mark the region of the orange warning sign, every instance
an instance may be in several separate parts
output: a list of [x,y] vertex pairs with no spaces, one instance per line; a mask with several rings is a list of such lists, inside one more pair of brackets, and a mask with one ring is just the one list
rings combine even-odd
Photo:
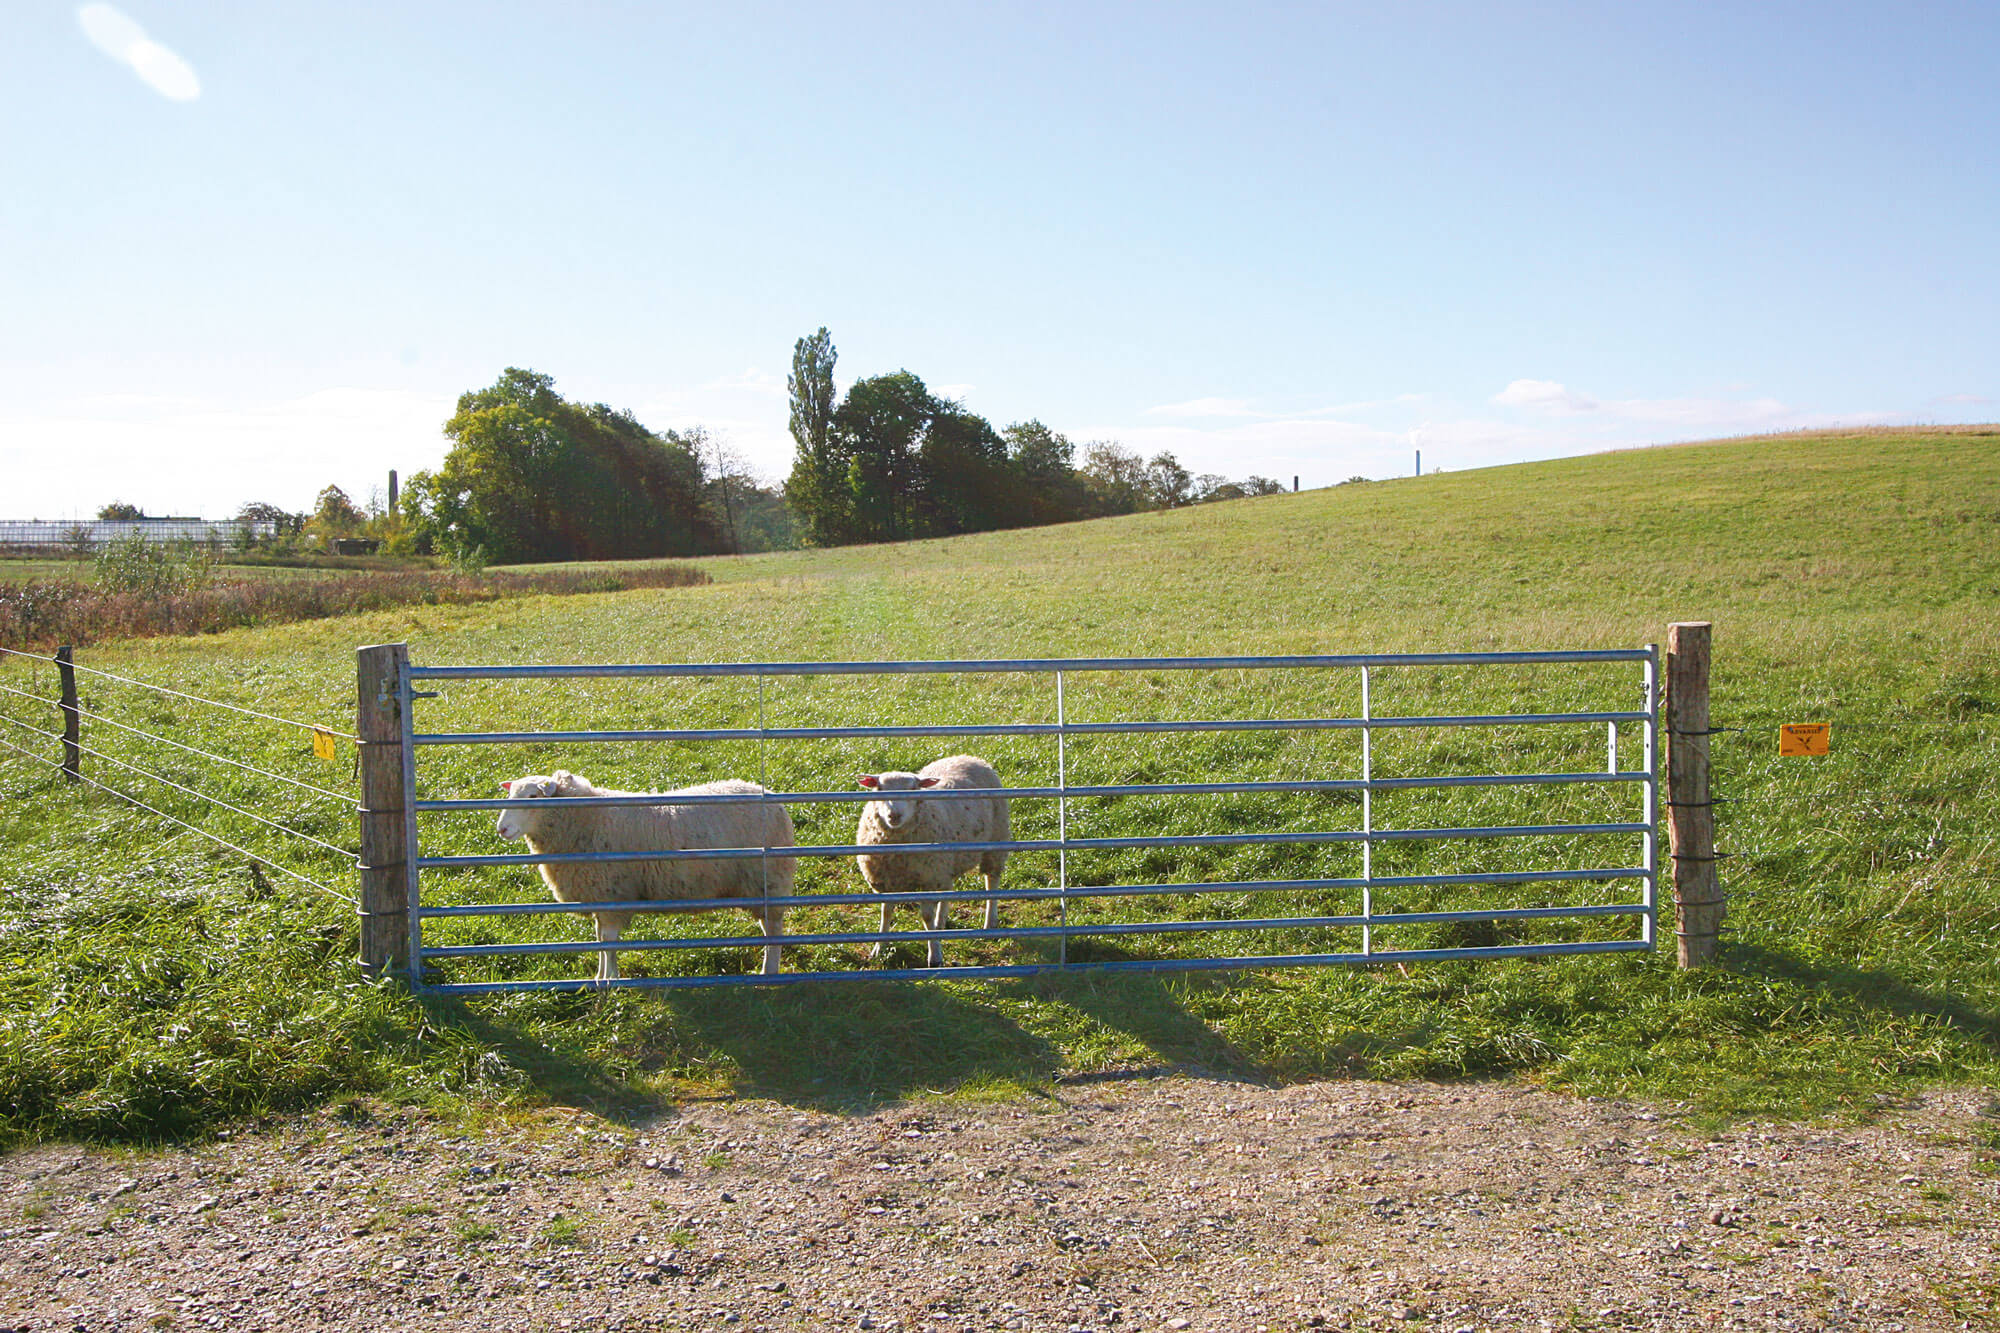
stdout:
[[1781,756],[1827,756],[1830,752],[1830,723],[1801,723],[1797,724],[1781,724],[1779,728],[1779,752]]

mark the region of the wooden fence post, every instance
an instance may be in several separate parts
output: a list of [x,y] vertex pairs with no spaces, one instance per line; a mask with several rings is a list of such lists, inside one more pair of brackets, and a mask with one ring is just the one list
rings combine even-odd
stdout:
[[361,795],[360,830],[360,959],[370,972],[407,972],[410,964],[404,809],[405,798],[399,690],[408,661],[407,645],[399,643],[357,649],[357,735],[360,741]]
[[1686,968],[1711,964],[1717,959],[1719,931],[1727,908],[1716,867],[1710,753],[1711,722],[1709,684],[1712,627],[1708,621],[1670,624],[1667,649],[1666,706],[1669,746],[1667,810],[1671,849],[1679,966]]
[[55,660],[59,677],[60,695],[59,707],[63,718],[63,756],[62,771],[66,780],[70,782],[80,781],[80,716],[72,649],[69,644],[56,648]]

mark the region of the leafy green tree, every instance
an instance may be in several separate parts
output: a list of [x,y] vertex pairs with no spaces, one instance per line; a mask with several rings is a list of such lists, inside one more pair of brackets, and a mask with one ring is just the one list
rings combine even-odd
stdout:
[[1012,484],[1007,526],[1033,526],[1078,520],[1090,515],[1090,495],[1074,464],[1075,447],[1071,441],[1036,419],[1009,426],[1002,434],[1006,445]]
[[146,518],[145,513],[140,507],[124,501],[114,501],[101,507],[97,514],[97,519],[115,521],[132,521]]
[[1007,444],[985,419],[947,404],[939,404],[925,427],[917,459],[918,473],[915,499],[916,535],[947,535],[988,530],[1017,523],[1018,487],[1010,471]]
[[704,504],[702,465],[695,446],[672,432],[656,435],[627,413],[604,404],[570,404],[556,392],[551,376],[510,367],[493,386],[463,395],[444,432],[455,444],[437,473],[419,472],[410,478],[402,497],[403,517],[413,528],[412,545],[463,559],[475,551],[494,561],[624,558],[705,553],[721,549],[723,540]]
[[1147,468],[1138,455],[1109,440],[1087,444],[1081,473],[1090,497],[1093,516],[1115,515],[1135,512],[1147,506]]
[[1184,506],[1192,502],[1194,478],[1172,453],[1163,451],[1146,464],[1143,490],[1148,507],[1157,508],[1171,508]]
[[946,406],[930,395],[922,380],[907,369],[855,382],[834,414],[831,445],[835,456],[845,464],[848,511],[845,540],[852,542],[897,541],[914,535],[920,485],[919,444],[934,415]]
[[307,515],[289,512],[280,506],[266,502],[248,502],[241,506],[235,517],[240,523],[267,522],[273,525],[273,532],[279,536],[294,535],[302,531],[307,520]]
[[792,371],[787,381],[790,400],[790,432],[795,442],[795,462],[785,488],[786,498],[798,515],[808,540],[817,545],[834,545],[851,540],[852,510],[846,461],[835,454],[832,425],[836,408],[833,372],[838,357],[829,332],[823,325],[815,334],[799,339],[795,344]]
[[366,522],[366,517],[340,486],[330,484],[319,491],[309,525],[313,531],[323,537],[347,535],[356,531]]

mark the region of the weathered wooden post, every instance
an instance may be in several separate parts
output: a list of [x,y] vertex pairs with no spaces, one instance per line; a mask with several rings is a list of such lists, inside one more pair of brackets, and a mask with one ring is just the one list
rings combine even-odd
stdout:
[[1710,752],[1711,721],[1709,683],[1712,626],[1709,622],[1676,623],[1669,626],[1665,700],[1669,741],[1667,808],[1671,849],[1679,966],[1686,968],[1714,963],[1726,904],[1716,867]]
[[59,706],[63,719],[63,756],[62,771],[66,780],[70,782],[80,781],[80,716],[72,649],[71,645],[62,645],[56,649],[55,658],[59,678],[60,698]]
[[409,950],[404,778],[400,685],[409,660],[406,643],[362,647],[357,650],[357,734],[360,744],[361,792],[360,829],[360,959],[370,972],[408,972]]

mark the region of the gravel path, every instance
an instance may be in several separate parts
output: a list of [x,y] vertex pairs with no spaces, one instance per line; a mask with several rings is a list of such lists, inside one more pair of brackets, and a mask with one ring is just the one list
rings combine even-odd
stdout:
[[2000,1324],[1994,1120],[1985,1093],[1941,1092],[1862,1127],[1740,1125],[1711,1138],[1645,1106],[1569,1099],[1507,1084],[1451,1086],[1339,1082],[1271,1088],[1180,1077],[1063,1085],[1045,1101],[910,1103],[851,1118],[752,1101],[698,1102],[640,1129],[564,1109],[514,1117],[472,1130],[393,1110],[308,1117],[189,1150],[144,1155],[49,1145],[0,1158],[0,1331],[202,1328],[1107,1330],[1722,1328],[1952,1329]]

